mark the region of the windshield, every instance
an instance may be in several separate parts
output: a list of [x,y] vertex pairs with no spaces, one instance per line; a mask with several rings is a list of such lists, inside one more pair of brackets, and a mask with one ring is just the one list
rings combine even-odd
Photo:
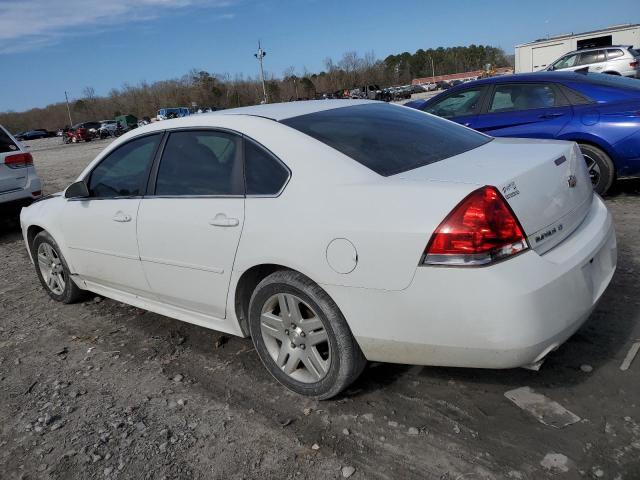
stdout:
[[490,137],[450,122],[414,109],[381,103],[373,103],[366,105],[359,105],[328,110],[286,119],[281,122],[322,142],[348,156],[382,176],[389,176],[434,163],[478,147],[490,141]]
[[585,73],[590,83],[597,85],[615,87],[636,90],[640,90],[640,81],[637,79],[615,75],[602,74],[598,73]]

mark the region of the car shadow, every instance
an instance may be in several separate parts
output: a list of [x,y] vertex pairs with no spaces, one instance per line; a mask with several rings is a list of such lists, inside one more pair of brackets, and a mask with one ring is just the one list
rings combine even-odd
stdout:
[[636,196],[640,195],[640,178],[633,178],[631,179],[622,179],[617,181],[612,187],[610,191],[606,195],[605,199],[614,199],[618,197],[625,196]]
[[10,214],[12,215],[6,215],[0,216],[0,245],[7,244],[15,241],[21,239],[21,233],[19,219],[18,215]]

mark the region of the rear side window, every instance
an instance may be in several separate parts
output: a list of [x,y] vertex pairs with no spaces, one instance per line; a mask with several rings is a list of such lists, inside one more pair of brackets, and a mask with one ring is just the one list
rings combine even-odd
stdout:
[[91,197],[105,198],[139,196],[143,194],[147,181],[149,169],[162,135],[154,134],[132,140],[119,147],[102,160],[92,172],[88,183]]
[[242,163],[238,161],[240,137],[224,132],[202,130],[204,131],[180,131],[171,133],[163,152],[158,171],[156,183],[155,194],[162,196],[208,196],[241,194],[238,187],[242,188]]
[[245,163],[246,191],[247,195],[275,195],[280,192],[288,179],[289,173],[287,169],[272,155],[264,149],[249,140],[245,140]]
[[580,93],[573,89],[561,84],[557,84],[556,87],[561,89],[563,93],[568,100],[571,105],[584,105],[589,104],[594,102],[590,98],[585,95]]
[[535,84],[516,83],[510,84],[497,85],[490,105],[489,112],[515,111],[544,108],[557,106],[562,104],[562,99],[557,97],[556,93],[552,86],[548,84]]
[[18,149],[17,145],[13,141],[9,135],[3,130],[5,129],[0,128],[0,153],[5,153],[17,151]]
[[338,108],[295,117],[281,122],[324,143],[383,176],[389,176],[431,164],[478,147],[490,141],[490,137],[442,119],[428,115],[414,109],[381,103],[373,103],[366,105],[360,105]]
[[607,50],[607,57],[609,60],[621,57],[624,55],[623,51],[619,49],[616,49],[612,50]]

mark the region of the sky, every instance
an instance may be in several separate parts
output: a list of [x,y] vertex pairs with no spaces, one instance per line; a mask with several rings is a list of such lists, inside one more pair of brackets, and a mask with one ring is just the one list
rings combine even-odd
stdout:
[[503,48],[508,53],[513,53],[515,45],[551,35],[592,30],[623,23],[640,23],[636,0],[540,0],[530,1],[508,0],[404,1],[352,0],[0,0],[0,111],[19,111],[63,101],[65,90],[71,99],[81,98],[84,87],[93,87],[97,95],[106,95],[113,88],[128,84],[178,78],[193,68],[221,74],[256,76],[260,70],[254,54],[260,39],[266,52],[265,71],[278,78],[291,65],[299,72],[319,72],[327,56],[337,60],[347,51],[373,52],[380,60],[391,54],[430,48],[475,44],[487,44]]

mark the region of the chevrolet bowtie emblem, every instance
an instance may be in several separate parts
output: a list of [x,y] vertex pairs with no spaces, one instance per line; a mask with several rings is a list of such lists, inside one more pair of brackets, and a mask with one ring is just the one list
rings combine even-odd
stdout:
[[570,175],[567,180],[568,184],[569,187],[572,188],[576,187],[577,183],[577,179],[574,175]]

